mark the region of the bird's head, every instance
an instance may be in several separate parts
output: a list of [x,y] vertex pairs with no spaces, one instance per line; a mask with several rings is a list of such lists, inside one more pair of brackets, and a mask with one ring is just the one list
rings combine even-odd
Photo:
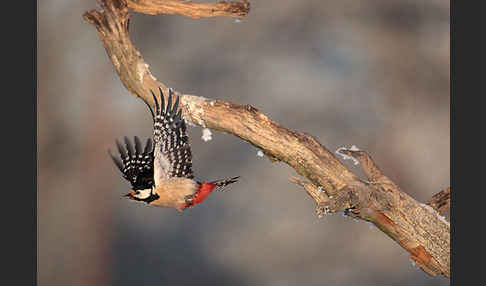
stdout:
[[146,202],[150,202],[151,197],[153,197],[153,194],[151,189],[137,190],[130,189],[129,193],[123,196],[124,198],[132,200]]

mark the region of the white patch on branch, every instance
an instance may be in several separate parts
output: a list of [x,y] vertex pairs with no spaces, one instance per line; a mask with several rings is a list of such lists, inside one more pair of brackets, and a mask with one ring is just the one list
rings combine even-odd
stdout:
[[104,10],[101,5],[97,2],[95,3],[97,10],[98,8],[100,13],[104,13]]
[[374,224],[368,221],[364,221],[367,225],[368,223],[369,229],[373,229],[374,228]]
[[447,221],[443,215],[442,217],[439,213],[438,216],[439,220],[440,220],[450,227],[450,222]]
[[148,72],[150,76],[153,81],[157,81],[157,79],[152,75],[150,71],[148,71]]
[[319,207],[316,208],[316,212],[318,211],[322,211],[318,216],[318,218],[323,218],[325,214],[329,216],[334,214],[335,213],[331,212],[328,206],[325,206],[323,210],[319,209]]
[[143,79],[145,74],[149,68],[149,65],[143,61],[139,61],[137,64],[137,74],[141,83],[143,83]]
[[202,130],[202,140],[206,142],[212,140],[212,134],[210,130],[211,129],[205,128],[203,129]]
[[191,95],[180,95],[181,103],[186,107],[189,114],[184,116],[186,123],[191,122],[199,125],[205,128],[206,126],[203,119],[204,117],[204,110],[202,106],[207,99],[203,97]]
[[264,155],[264,153],[260,150],[257,151],[257,156],[259,157],[263,157]]
[[359,163],[359,161],[355,158],[346,154],[340,152],[343,151],[361,151],[354,145],[353,144],[351,148],[341,147],[336,150],[335,153],[342,156],[343,160],[352,160],[354,163],[354,165],[358,165]]
[[420,203],[422,204],[419,204],[426,209],[428,211],[436,215],[438,219],[444,223],[448,226],[450,227],[450,222],[449,222],[444,218],[446,217],[441,216],[436,210],[429,205]]
[[414,260],[410,258],[409,259],[410,263],[411,261],[412,266],[414,266],[416,268],[417,267]]
[[356,145],[352,145],[351,149],[350,147],[349,150],[352,151],[361,151]]

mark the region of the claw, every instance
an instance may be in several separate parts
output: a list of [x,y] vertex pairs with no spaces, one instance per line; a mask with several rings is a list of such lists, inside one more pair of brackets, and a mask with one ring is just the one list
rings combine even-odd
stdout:
[[191,194],[193,195],[188,195],[184,197],[185,203],[185,208],[190,207],[188,208],[192,208],[194,205],[193,199],[194,200],[196,196],[195,194]]

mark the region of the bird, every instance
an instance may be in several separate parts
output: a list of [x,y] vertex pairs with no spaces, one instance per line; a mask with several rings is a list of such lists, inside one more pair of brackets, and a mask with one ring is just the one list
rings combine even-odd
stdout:
[[173,95],[173,90],[169,88],[167,105],[165,105],[163,91],[159,86],[160,96],[160,103],[151,89],[151,93],[155,103],[155,112],[146,100],[142,98],[150,110],[153,120],[153,142],[148,138],[143,149],[139,138],[134,136],[135,149],[128,137],[124,136],[125,148],[117,139],[116,144],[120,156],[116,157],[108,150],[109,155],[122,174],[123,178],[131,184],[131,188],[127,194],[123,195],[123,198],[153,206],[177,209],[180,212],[203,202],[214,190],[225,191],[227,185],[237,182],[240,176],[207,182],[195,180],[192,168],[192,155],[188,137],[186,133],[186,124],[182,116],[182,109],[179,109],[179,96],[176,95],[175,103],[172,105]]

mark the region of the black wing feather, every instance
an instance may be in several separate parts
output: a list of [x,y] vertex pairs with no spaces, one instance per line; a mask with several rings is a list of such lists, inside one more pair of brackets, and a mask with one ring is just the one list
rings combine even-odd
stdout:
[[142,155],[141,150],[141,144],[140,139],[136,136],[134,136],[135,146],[135,151],[137,156],[140,155]]
[[133,190],[141,190],[151,188],[154,182],[153,175],[153,156],[152,143],[150,139],[148,139],[143,153],[141,153],[141,144],[139,138],[135,136],[134,138],[135,144],[135,152],[133,149],[133,145],[127,137],[124,138],[126,144],[127,150],[116,140],[117,147],[120,154],[120,158],[115,157],[109,150],[110,155],[116,165],[122,173],[123,177],[130,182]]
[[146,146],[144,150],[144,154],[146,154],[150,152],[152,152],[152,140],[149,138],[148,137],[146,144]]
[[128,137],[125,136],[124,139],[128,152],[128,156],[133,158],[134,152],[133,146],[128,138]]
[[110,156],[114,162],[115,164],[121,172],[123,172],[123,168],[124,168],[122,161],[118,158],[113,155],[109,149],[108,152]]
[[121,144],[118,140],[116,140],[116,144],[119,152],[122,158],[122,159],[127,157],[129,155],[127,155],[125,150]]
[[170,166],[168,170],[166,170],[168,177],[183,177],[193,179],[192,164],[192,155],[186,130],[185,122],[182,118],[182,110],[178,111],[179,103],[179,96],[177,96],[173,105],[173,92],[170,88],[167,101],[167,105],[165,105],[163,93],[159,87],[161,102],[160,107],[155,96],[156,106],[154,125],[154,138],[155,148],[160,148],[161,154],[163,156],[168,160]]

